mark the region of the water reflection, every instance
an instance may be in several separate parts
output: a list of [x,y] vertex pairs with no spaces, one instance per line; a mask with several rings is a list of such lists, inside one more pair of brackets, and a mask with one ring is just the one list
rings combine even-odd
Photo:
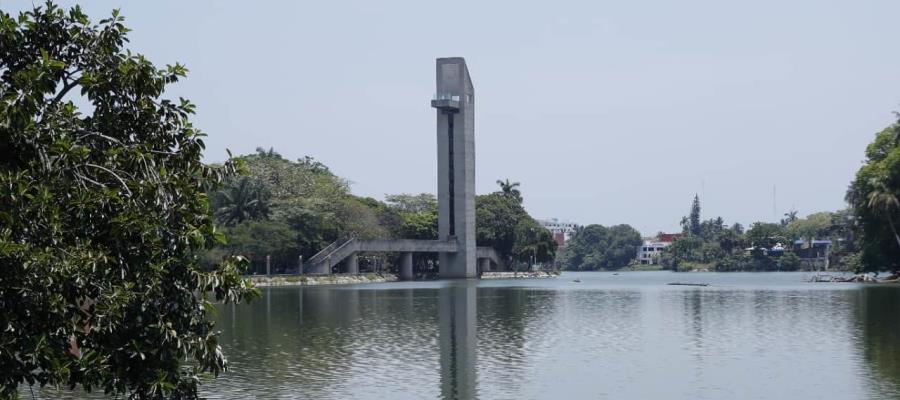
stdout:
[[[673,398],[677,399],[900,398],[900,285],[879,287],[848,284],[803,284],[799,274],[698,274],[690,276],[713,284],[704,288],[667,286],[670,274],[580,274],[581,284],[570,279],[494,282],[483,281],[411,282],[342,287],[264,288],[264,298],[249,305],[221,307],[217,319],[222,345],[231,362],[228,373],[202,386],[203,396],[215,399],[278,398],[301,399],[518,399]],[[80,393],[41,391],[40,398],[86,398]]]
[[469,399],[475,397],[476,389],[476,359],[478,346],[476,337],[477,309],[476,287],[471,282],[461,281],[452,283],[447,287],[440,290],[439,301],[439,331],[441,380],[441,394],[443,399]]
[[856,336],[860,350],[868,367],[868,378],[867,386],[872,398],[900,398],[900,289],[888,286],[866,288],[858,293],[859,300],[856,308],[857,324],[862,333]]

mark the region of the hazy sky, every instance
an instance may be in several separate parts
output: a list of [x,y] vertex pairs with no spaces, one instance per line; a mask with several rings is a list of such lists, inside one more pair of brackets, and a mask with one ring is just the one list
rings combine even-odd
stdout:
[[[892,111],[900,109],[900,2],[895,0],[617,1],[310,1],[85,1],[88,14],[97,21],[119,6],[132,30],[130,47],[160,65],[179,61],[192,71],[169,95],[189,97],[199,107],[194,123],[209,134],[207,161],[222,161],[227,147],[238,155],[269,146],[291,159],[311,154],[351,181],[356,194],[382,198],[385,193],[435,192],[436,155],[434,111],[428,104],[434,90],[434,58],[452,56],[466,57],[478,97],[476,115],[477,191],[492,192],[501,177],[521,182],[527,210],[536,217],[556,217],[582,223],[629,223],[645,234],[676,230],[696,191],[701,195],[704,218],[721,215],[728,222],[773,221],[773,186],[777,186],[777,217],[794,206],[802,214],[844,207],[843,195],[873,134],[893,121]],[[31,2],[0,0],[0,7],[8,12],[30,7]]]

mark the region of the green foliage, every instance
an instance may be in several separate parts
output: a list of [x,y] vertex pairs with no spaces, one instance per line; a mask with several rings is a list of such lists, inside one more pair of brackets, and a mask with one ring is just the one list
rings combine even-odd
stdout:
[[556,243],[549,232],[538,224],[524,209],[521,204],[521,199],[508,193],[500,192],[495,192],[490,194],[476,197],[476,216],[477,224],[476,228],[477,246],[492,246],[507,262],[514,261],[527,261],[535,257],[537,262],[546,262],[555,259]]
[[326,166],[308,156],[293,162],[284,158],[271,147],[268,151],[258,147],[256,153],[238,157],[247,175],[228,179],[222,188],[212,196],[219,211],[216,215],[219,222],[229,226],[225,232],[236,237],[213,252],[240,253],[248,256],[253,270],[259,272],[265,271],[266,256],[270,256],[273,272],[293,271],[297,267],[299,255],[308,258],[339,237],[355,237],[365,239],[378,239],[395,237],[403,233],[404,220],[399,211],[375,199],[358,197],[351,194],[346,181],[332,174]]
[[679,238],[665,249],[665,255],[661,261],[667,269],[678,270],[678,264],[685,262],[705,263],[710,261],[704,253],[710,251],[710,243],[706,243],[702,238],[698,236],[689,235]]
[[518,189],[521,183],[517,182],[510,182],[508,178],[505,180],[497,180],[496,182],[500,187],[503,195],[512,199],[521,204],[523,200],[521,194],[521,193]]
[[900,219],[900,147],[900,123],[895,123],[877,134],[875,139],[866,149],[866,162],[859,170],[849,188],[846,198],[857,218],[856,232],[861,252],[861,264],[868,271],[888,270],[895,271],[900,270],[900,237],[897,233],[897,224]]
[[438,239],[438,222],[437,209],[422,212],[408,213],[402,213],[401,216],[403,220],[401,237],[410,239],[433,240]]
[[[202,164],[203,134],[189,123],[195,106],[183,98],[173,102],[162,97],[166,86],[184,77],[187,69],[177,64],[159,70],[146,59],[123,48],[128,30],[118,12],[94,26],[77,6],[65,11],[49,3],[17,17],[0,13],[0,266],[0,397],[15,397],[18,383],[69,387],[137,398],[196,398],[200,374],[218,375],[227,365],[208,314],[213,301],[236,302],[252,298],[256,292],[240,275],[246,261],[240,257],[224,257],[210,270],[199,269],[197,253],[223,239],[214,227],[205,192],[237,169],[233,161],[215,169]],[[82,110],[71,99],[89,105]]]
[[713,270],[720,272],[747,271],[776,271],[779,269],[777,259],[765,255],[760,252],[754,252],[750,254],[742,253],[737,253],[718,260],[713,263]]
[[267,255],[271,255],[271,261],[276,268],[293,268],[297,263],[299,254],[296,248],[296,235],[289,225],[283,221],[252,221],[248,220],[234,226],[223,228],[223,232],[227,239],[227,243],[222,246],[229,253],[247,254],[252,265],[256,266],[258,272],[264,271],[265,259]]
[[247,177],[242,177],[236,184],[216,192],[211,200],[211,206],[218,220],[227,225],[232,225],[249,220],[267,219],[271,213],[269,206],[269,194],[262,185],[252,181]]
[[795,271],[800,269],[801,265],[801,259],[797,255],[790,251],[784,253],[785,254],[778,258],[777,263],[778,269],[781,271]]
[[721,216],[716,218],[700,222],[697,236],[699,236],[708,242],[716,239],[720,235],[727,230],[727,228]]
[[615,270],[627,266],[636,256],[636,250],[642,243],[640,233],[629,225],[623,224],[609,227],[598,225],[590,225],[577,229],[566,248],[566,256],[563,262],[567,270]]
[[421,213],[432,212],[436,213],[437,209],[437,199],[433,194],[427,193],[423,193],[416,195],[407,194],[385,195],[385,202],[391,207],[403,213]]
[[787,213],[784,214],[785,218],[781,219],[781,221],[780,222],[782,226],[786,226],[795,221],[798,219],[798,211],[794,210],[792,210]]
[[[702,236],[704,233],[704,222],[701,222],[701,209],[699,197],[696,193],[692,203],[689,215],[683,217],[680,223],[683,235]],[[721,225],[721,217],[720,219],[720,227]],[[707,226],[708,229],[711,226]]]
[[780,224],[760,222],[752,223],[750,228],[745,235],[748,244],[754,247],[768,249],[779,243],[783,244],[787,244],[791,242]]
[[807,241],[811,241],[815,239],[824,239],[830,237],[830,229],[833,223],[833,213],[827,212],[822,212],[809,215],[803,219],[794,217],[792,221],[787,224],[785,228],[785,232],[788,237],[800,239]]

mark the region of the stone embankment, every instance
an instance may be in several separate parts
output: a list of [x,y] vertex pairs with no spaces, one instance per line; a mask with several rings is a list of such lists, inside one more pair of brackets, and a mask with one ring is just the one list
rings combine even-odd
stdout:
[[497,279],[523,279],[546,278],[554,278],[560,275],[558,272],[534,271],[525,271],[521,272],[483,272],[480,278],[486,280]]
[[392,282],[398,280],[397,276],[392,274],[374,274],[346,275],[337,274],[333,275],[285,275],[263,276],[251,276],[250,278],[256,287],[280,286],[309,286],[332,285],[342,285],[385,282]]
[[834,275],[817,273],[808,280],[811,282],[843,282],[866,283],[900,283],[900,275],[897,274],[893,274],[885,278],[878,279],[874,274],[857,274],[849,276],[843,275]]

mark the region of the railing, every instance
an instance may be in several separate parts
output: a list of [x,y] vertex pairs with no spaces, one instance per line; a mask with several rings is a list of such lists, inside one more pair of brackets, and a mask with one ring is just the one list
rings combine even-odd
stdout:
[[[355,243],[355,238],[351,238],[330,252],[324,259],[329,260],[329,264],[331,264],[330,260],[332,259],[335,254],[341,255],[339,252],[350,246]],[[346,255],[342,257],[336,257],[337,261],[335,263],[339,262],[345,258],[346,258]],[[334,265],[328,265],[329,268]]]
[[312,265],[316,264],[324,260],[326,256],[330,255],[333,249],[344,244],[351,239],[347,238],[339,238],[324,248],[314,255],[308,260],[304,263]]
[[443,93],[437,94],[437,93],[433,95],[433,100],[447,100],[459,102],[460,101],[460,97],[459,95],[455,95],[448,93]]

